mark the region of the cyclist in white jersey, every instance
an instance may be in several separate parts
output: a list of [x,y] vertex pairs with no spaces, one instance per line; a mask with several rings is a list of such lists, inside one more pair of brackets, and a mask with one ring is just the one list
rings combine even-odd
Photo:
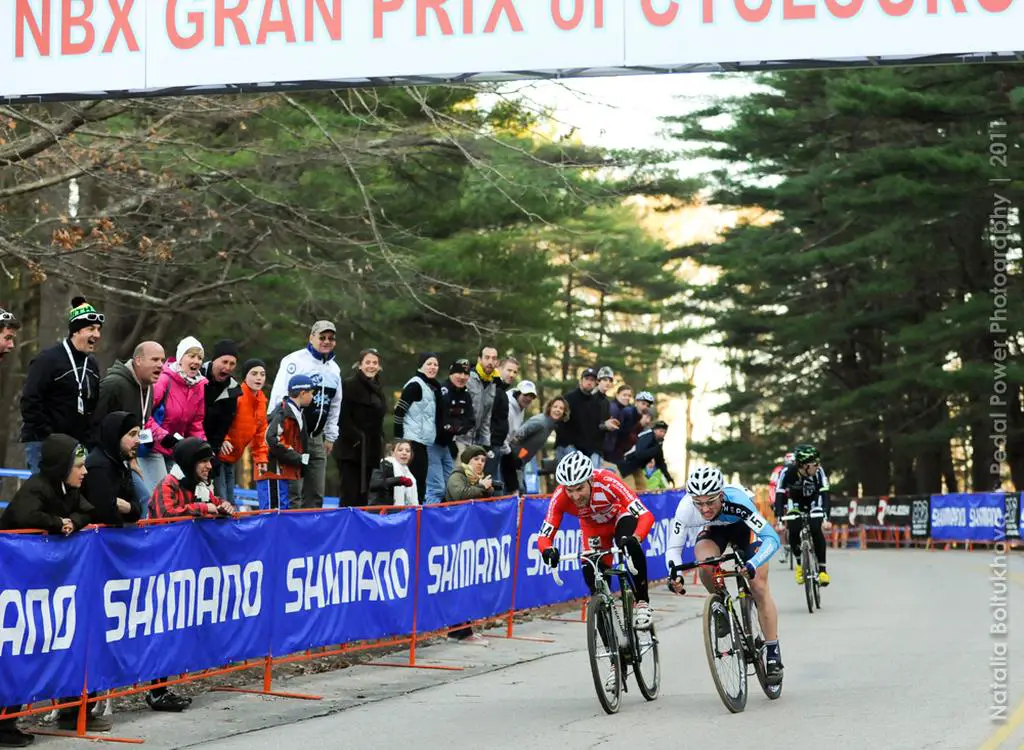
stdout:
[[[682,549],[690,539],[695,540],[695,559],[699,561],[719,556],[730,546],[741,554],[757,608],[759,621],[766,640],[766,667],[770,684],[778,684],[782,682],[783,668],[778,640],[777,609],[768,586],[769,560],[779,548],[780,540],[772,526],[757,510],[750,493],[741,486],[725,485],[721,471],[711,467],[697,467],[687,480],[686,493],[678,504],[673,520],[665,558],[669,569],[682,562]],[[715,610],[716,631],[723,638],[730,628],[724,610]],[[705,589],[714,592],[712,570],[700,568],[700,576]],[[681,581],[672,579],[669,587],[677,593],[685,593]]]

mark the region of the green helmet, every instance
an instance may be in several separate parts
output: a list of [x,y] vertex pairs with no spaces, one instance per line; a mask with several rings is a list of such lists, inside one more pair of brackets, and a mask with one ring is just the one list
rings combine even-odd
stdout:
[[800,466],[813,462],[820,462],[820,453],[814,446],[807,444],[800,444],[794,450],[794,457],[796,465]]

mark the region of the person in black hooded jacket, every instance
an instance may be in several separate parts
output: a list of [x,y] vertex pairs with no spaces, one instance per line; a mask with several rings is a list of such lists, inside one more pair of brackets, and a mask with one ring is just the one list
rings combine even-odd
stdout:
[[380,382],[381,361],[379,353],[374,348],[361,351],[354,368],[357,372],[343,381],[344,400],[341,407],[339,437],[334,450],[341,478],[341,506],[366,506],[369,501],[371,476],[384,456],[384,432],[383,423],[388,410],[387,399]]
[[101,422],[98,434],[98,445],[89,453],[86,463],[88,474],[82,492],[94,509],[90,515],[94,523],[118,527],[140,520],[143,498],[138,498],[130,464],[137,455],[141,425],[139,418],[134,414],[123,411],[114,411],[106,415]]
[[85,467],[86,453],[79,441],[67,435],[56,433],[46,438],[41,449],[40,471],[23,484],[0,517],[0,529],[8,530],[27,529],[39,529],[55,534],[69,535],[89,524],[92,507],[82,495],[80,490],[87,471]]
[[[0,517],[0,529],[7,530],[41,529],[53,534],[69,535],[89,524],[92,507],[82,496],[81,488],[87,472],[85,448],[74,438],[60,433],[53,433],[42,442],[39,471],[23,484]],[[0,724],[0,745],[7,747],[24,747],[31,743],[32,738],[18,729],[14,719],[1,719]],[[90,712],[86,724],[92,732],[107,731],[112,727],[108,719],[93,716]],[[5,709],[9,714],[21,711],[21,706],[10,706]]]

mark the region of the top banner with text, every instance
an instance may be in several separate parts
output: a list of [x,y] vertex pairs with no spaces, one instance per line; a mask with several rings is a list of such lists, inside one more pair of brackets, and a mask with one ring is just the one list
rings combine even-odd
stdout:
[[168,89],[319,81],[337,84],[391,78],[482,76],[563,70],[677,67],[717,63],[772,62],[1012,52],[1022,47],[1019,29],[1024,28],[1024,2],[1018,0],[681,0],[4,0],[0,16],[0,97],[97,95],[156,92]]

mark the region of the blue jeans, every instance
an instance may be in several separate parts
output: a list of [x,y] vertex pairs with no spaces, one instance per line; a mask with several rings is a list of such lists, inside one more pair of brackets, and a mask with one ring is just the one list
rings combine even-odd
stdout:
[[141,521],[149,517],[149,501],[154,488],[149,487],[147,482],[142,479],[133,470],[132,475],[133,485],[136,495],[141,507]]
[[26,465],[28,469],[33,475],[39,473],[39,465],[41,460],[41,456],[43,441],[33,441],[24,444],[24,449],[26,461]]
[[425,503],[430,504],[443,502],[445,498],[447,481],[454,468],[454,461],[451,455],[449,447],[435,444],[427,445],[428,466],[427,483],[425,499]]
[[235,464],[227,463],[220,463],[218,473],[214,480],[214,494],[218,499],[226,500],[234,506],[235,490]]

